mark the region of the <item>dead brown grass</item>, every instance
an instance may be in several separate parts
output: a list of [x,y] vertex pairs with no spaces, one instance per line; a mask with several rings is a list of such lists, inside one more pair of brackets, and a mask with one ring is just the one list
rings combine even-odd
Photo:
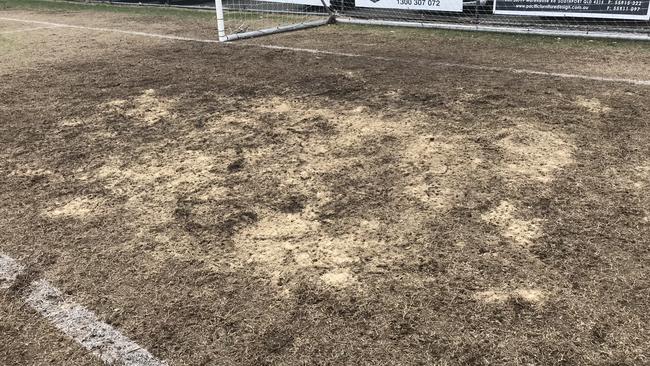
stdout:
[[[22,45],[10,56],[0,56],[2,67],[0,123],[0,250],[19,259],[170,364],[438,364],[442,365],[521,364],[644,364],[649,351],[648,238],[650,234],[648,88],[465,70],[426,68],[406,72],[400,62],[318,56],[289,52],[162,41],[148,42],[127,35],[70,33],[54,38],[41,34],[13,38]],[[31,315],[16,306],[15,293],[0,298],[3,315],[0,363],[64,364],[89,362],[72,343],[53,343],[57,332],[28,319]],[[420,39],[419,48],[406,52],[402,41],[382,42],[381,53],[414,57],[423,55],[453,62],[474,40],[456,41],[453,52],[447,40],[432,33],[428,39],[450,53],[438,51]],[[569,65],[589,61],[584,50],[570,48],[561,56]],[[646,68],[642,50],[636,58],[620,59],[638,71]],[[359,44],[373,44],[378,33],[352,32]],[[327,29],[314,42],[343,48]],[[37,60],[35,46],[58,48],[57,55]],[[537,62],[540,51],[525,49],[518,62]],[[24,345],[32,334],[42,334],[42,349]],[[97,21],[115,25],[120,20],[107,15]],[[70,21],[91,22],[88,18],[70,14]],[[518,48],[496,42],[489,47]]]

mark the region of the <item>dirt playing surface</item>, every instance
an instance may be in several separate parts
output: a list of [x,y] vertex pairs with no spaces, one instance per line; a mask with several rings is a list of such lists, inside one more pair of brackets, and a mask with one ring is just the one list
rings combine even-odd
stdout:
[[[440,66],[440,62],[527,68],[598,76],[650,79],[650,49],[646,44],[572,41],[351,27],[329,27],[228,45],[187,42],[87,30],[56,28],[7,33],[32,26],[0,19],[0,252],[20,260],[32,278],[43,277],[169,365],[355,364],[434,365],[638,365],[650,362],[650,183],[650,87],[635,85]],[[20,302],[20,285],[0,292],[0,365],[88,365],[100,363]],[[0,16],[209,38],[210,18],[180,18],[92,12],[59,12],[4,10]],[[341,57],[253,47],[257,43],[306,46],[396,58]]]

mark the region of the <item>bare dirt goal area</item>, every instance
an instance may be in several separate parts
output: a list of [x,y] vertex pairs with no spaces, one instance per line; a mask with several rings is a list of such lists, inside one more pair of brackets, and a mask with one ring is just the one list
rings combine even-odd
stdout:
[[[627,82],[614,82],[513,72],[502,68],[524,68],[614,78],[649,80],[650,48],[641,44],[348,27],[331,27],[229,45],[178,41],[87,29],[61,28],[0,19],[0,252],[27,267],[11,286],[0,286],[0,365],[89,365],[101,362],[24,302],[26,287],[33,279],[46,279],[74,301],[170,365],[640,365],[650,363],[650,87]],[[200,37],[210,33],[212,19],[78,10],[61,12],[4,9],[0,16],[98,27],[163,32]],[[359,58],[262,48],[258,44],[306,46],[310,42],[321,49],[360,52]],[[503,67],[494,71],[451,64]]]

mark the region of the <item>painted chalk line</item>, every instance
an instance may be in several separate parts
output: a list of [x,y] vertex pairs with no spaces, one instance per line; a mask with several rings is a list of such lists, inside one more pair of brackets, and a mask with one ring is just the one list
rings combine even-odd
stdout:
[[[74,340],[108,365],[141,366],[167,366],[166,362],[157,359],[145,349],[135,343],[111,326],[100,320],[92,312],[80,305],[66,299],[61,292],[46,281],[41,279],[32,282],[27,289],[27,294],[24,299],[25,303],[40,314],[62,332]],[[10,257],[0,253],[0,289],[7,289],[24,270],[23,266]]]
[[[462,68],[481,71],[502,72],[540,76],[574,79],[603,82],[622,83],[644,86],[650,86],[650,80],[606,77],[544,71],[514,68],[486,66],[456,63],[434,62],[427,62],[428,65]],[[12,18],[0,17],[0,20],[21,22],[54,26],[68,28],[119,33],[133,35],[150,37],[173,40],[206,43],[220,43],[218,40],[186,37],[142,32],[108,28],[90,27],[58,23]],[[367,55],[305,48],[301,48],[273,45],[268,45],[244,43],[221,43],[223,45],[247,47],[251,47],[298,52],[346,57],[364,58],[388,61],[420,61],[418,60],[407,60],[395,58]]]

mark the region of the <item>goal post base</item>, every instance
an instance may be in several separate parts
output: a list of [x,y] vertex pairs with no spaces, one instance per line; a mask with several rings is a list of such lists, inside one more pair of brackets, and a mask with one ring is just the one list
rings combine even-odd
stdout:
[[326,16],[322,19],[296,24],[275,27],[273,28],[264,29],[246,32],[232,34],[218,37],[221,42],[226,42],[269,35],[293,31],[307,29],[335,23],[335,19],[333,15]]

